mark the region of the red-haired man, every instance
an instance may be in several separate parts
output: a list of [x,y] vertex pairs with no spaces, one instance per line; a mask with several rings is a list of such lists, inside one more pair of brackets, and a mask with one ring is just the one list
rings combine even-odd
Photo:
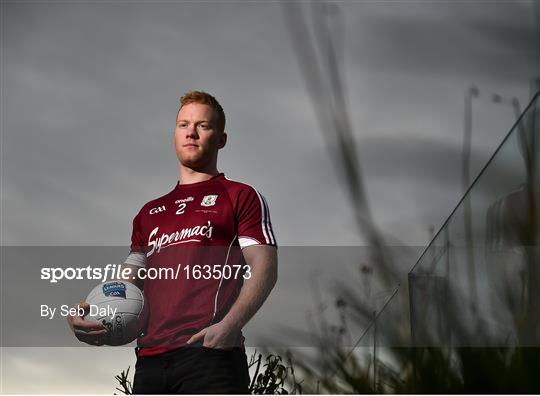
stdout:
[[[135,272],[142,268],[176,268],[180,265],[179,277],[175,279],[137,279],[133,281],[144,288],[145,299],[149,307],[149,317],[146,331],[138,341],[136,370],[133,393],[247,393],[249,384],[247,363],[241,330],[264,302],[277,280],[277,249],[266,201],[255,189],[245,184],[227,179],[217,168],[218,151],[226,145],[225,114],[219,102],[209,93],[192,91],[183,96],[176,121],[174,143],[179,163],[179,181],[171,192],[144,205],[134,219],[131,250],[125,264]],[[68,320],[78,339],[91,344],[101,344],[106,331],[101,324],[75,316]]]

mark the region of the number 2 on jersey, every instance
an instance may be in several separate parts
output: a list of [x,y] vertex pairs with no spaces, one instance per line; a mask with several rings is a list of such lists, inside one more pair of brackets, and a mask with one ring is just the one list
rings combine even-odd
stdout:
[[176,210],[176,215],[180,215],[183,214],[185,209],[187,205],[186,203],[181,203],[177,206],[179,207],[177,211]]

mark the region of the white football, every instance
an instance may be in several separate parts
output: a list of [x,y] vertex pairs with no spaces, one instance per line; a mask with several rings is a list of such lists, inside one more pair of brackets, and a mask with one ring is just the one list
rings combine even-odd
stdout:
[[128,344],[141,335],[145,328],[147,316],[147,309],[142,291],[136,286],[129,282],[115,281],[110,281],[96,286],[87,296],[86,302],[90,304],[90,312],[85,318],[95,319],[103,324],[109,330],[104,344],[114,346]]

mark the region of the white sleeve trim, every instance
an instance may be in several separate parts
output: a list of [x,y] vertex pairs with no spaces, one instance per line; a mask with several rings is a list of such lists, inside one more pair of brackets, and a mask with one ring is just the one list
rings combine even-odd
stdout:
[[271,224],[269,210],[265,199],[256,189],[255,191],[260,202],[261,210],[261,224],[262,232],[267,244],[275,245],[275,239],[273,233]]
[[243,249],[250,246],[256,245],[260,245],[262,243],[257,240],[253,238],[247,237],[239,237],[238,239],[241,249]]
[[146,265],[146,256],[144,253],[136,252],[131,252],[127,257],[125,260],[125,264],[134,265],[140,267],[145,267]]

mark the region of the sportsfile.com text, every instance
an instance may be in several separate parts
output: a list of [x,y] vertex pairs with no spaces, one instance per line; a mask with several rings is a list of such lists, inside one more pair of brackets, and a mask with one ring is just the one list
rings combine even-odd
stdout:
[[171,267],[165,268],[134,268],[123,266],[120,264],[108,264],[104,267],[70,267],[66,268],[56,267],[45,267],[41,269],[41,280],[47,280],[51,283],[57,283],[63,280],[99,280],[106,283],[108,280],[161,279],[178,279],[181,277],[186,277],[186,279],[239,279],[240,276],[248,280],[251,276],[250,266],[246,265],[228,265],[224,266],[220,265],[186,265],[178,264],[175,268]]

